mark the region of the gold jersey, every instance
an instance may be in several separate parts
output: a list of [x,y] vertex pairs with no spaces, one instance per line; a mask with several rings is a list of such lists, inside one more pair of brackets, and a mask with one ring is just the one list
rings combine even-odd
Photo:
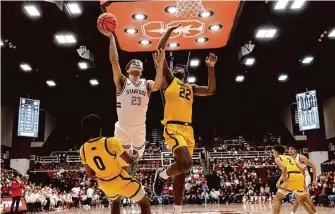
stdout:
[[287,168],[287,172],[301,172],[300,168],[298,166],[295,161],[291,156],[285,155],[281,155],[279,156],[282,162],[286,167]]
[[193,93],[192,86],[189,84],[182,81],[175,77],[169,86],[165,91],[165,101],[164,118],[163,122],[164,126],[167,121],[178,121],[190,123],[192,122],[192,111],[193,97]]
[[80,156],[83,164],[87,164],[95,173],[98,178],[105,180],[118,176],[122,172],[122,168],[117,159],[117,155],[121,155],[124,151],[123,147],[118,139],[113,137],[112,138],[100,137],[101,138],[92,139],[87,142],[81,146],[80,151]]

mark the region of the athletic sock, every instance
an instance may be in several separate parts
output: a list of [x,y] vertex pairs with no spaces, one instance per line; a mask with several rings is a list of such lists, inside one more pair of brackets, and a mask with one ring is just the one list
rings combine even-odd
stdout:
[[174,205],[174,214],[181,214],[182,212],[182,206],[180,205]]
[[167,170],[165,170],[159,174],[160,177],[166,180],[167,179],[170,177],[167,175]]

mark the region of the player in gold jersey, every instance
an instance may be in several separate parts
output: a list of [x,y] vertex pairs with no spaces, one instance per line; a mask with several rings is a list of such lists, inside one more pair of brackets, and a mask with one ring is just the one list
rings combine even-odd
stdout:
[[[211,54],[206,58],[206,62],[208,69],[208,86],[202,86],[192,85],[187,82],[188,76],[188,69],[178,64],[172,71],[169,68],[166,60],[164,61],[163,70],[164,79],[162,89],[166,91],[164,92],[165,100],[164,119],[162,122],[164,126],[164,137],[168,146],[172,151],[176,161],[165,170],[159,169],[156,173],[154,187],[154,192],[157,196],[161,196],[162,192],[162,179],[166,179],[170,177],[174,177],[173,189],[174,195],[174,214],[180,214],[182,210],[182,206],[185,183],[185,173],[192,167],[192,157],[195,144],[192,123],[192,111],[193,95],[202,96],[214,95],[216,88],[216,82],[215,78],[214,67],[217,61],[217,57],[213,54]],[[164,49],[166,45],[167,41],[173,30],[177,29],[179,26],[168,28],[159,42],[157,49]]]
[[274,201],[274,208],[273,214],[280,214],[281,202],[282,200],[288,193],[293,192],[295,193],[297,201],[304,206],[308,213],[313,214],[313,212],[306,202],[306,198],[304,197],[305,183],[304,170],[300,168],[292,157],[288,155],[284,155],[285,149],[282,145],[277,145],[272,148],[274,159],[275,157],[275,162],[282,171],[282,176],[283,182],[280,186],[276,194]]
[[[119,197],[124,196],[136,201],[141,206],[141,213],[150,214],[150,203],[141,184],[124,170],[118,161],[117,156],[121,157],[126,162],[130,164],[138,159],[139,154],[135,151],[133,155],[127,153],[123,148],[119,140],[113,137],[102,137],[101,134],[102,123],[100,118],[96,115],[87,115],[82,121],[82,128],[84,133],[88,135],[88,141],[81,146],[80,151],[80,156],[86,172],[89,178],[96,178],[100,189],[113,201],[118,199]],[[112,214],[120,214],[120,207],[113,205]]]

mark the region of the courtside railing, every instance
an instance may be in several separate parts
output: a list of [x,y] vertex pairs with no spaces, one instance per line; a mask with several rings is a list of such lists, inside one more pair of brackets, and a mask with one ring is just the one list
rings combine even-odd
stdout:
[[37,162],[46,163],[58,163],[60,162],[60,158],[57,156],[41,156],[40,158],[39,156],[39,161]]
[[239,158],[250,158],[267,157],[271,157],[271,153],[270,152],[258,151],[239,152],[235,151],[232,151],[230,152],[209,152],[209,159],[222,159]]
[[[267,157],[271,157],[271,153],[262,151],[236,152],[238,151],[224,152],[212,152],[206,153],[204,148],[194,149],[193,160],[200,160],[204,158],[215,159],[219,159],[242,158],[250,158]],[[148,161],[161,161],[166,165],[170,165],[174,160],[172,152],[160,152],[162,153],[148,154],[144,154],[141,160]],[[31,155],[29,159],[36,162],[45,163],[60,163],[60,156],[43,156],[39,157],[35,155]],[[66,162],[70,163],[77,162],[81,162],[80,155],[78,154],[70,154],[66,156]]]

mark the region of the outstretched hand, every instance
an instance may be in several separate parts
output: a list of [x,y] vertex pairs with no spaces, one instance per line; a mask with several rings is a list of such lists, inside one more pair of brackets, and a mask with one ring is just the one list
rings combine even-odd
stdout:
[[210,53],[208,57],[206,57],[206,63],[208,67],[214,67],[216,63],[218,58],[217,57],[215,54],[211,53]]
[[154,54],[154,61],[156,65],[157,66],[158,66],[162,67],[164,63],[165,57],[165,53],[164,49],[156,49],[156,52]]
[[105,25],[101,24],[99,24],[98,27],[98,29],[101,33],[109,38],[114,35],[113,34],[113,33],[107,30]]

